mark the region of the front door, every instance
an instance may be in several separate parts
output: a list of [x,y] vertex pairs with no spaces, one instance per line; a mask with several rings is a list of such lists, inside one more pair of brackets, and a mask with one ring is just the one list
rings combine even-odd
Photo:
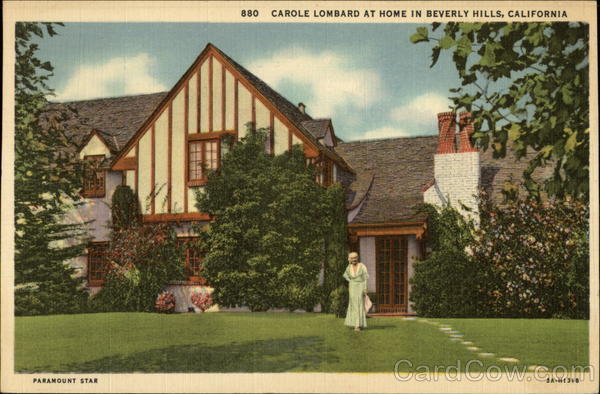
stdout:
[[377,300],[377,312],[407,312],[408,297],[407,296],[407,286],[408,244],[406,236],[386,236],[386,237],[376,237],[376,278]]

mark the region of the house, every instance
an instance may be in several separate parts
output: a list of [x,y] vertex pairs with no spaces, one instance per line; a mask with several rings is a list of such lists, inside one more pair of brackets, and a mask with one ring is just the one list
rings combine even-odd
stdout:
[[[194,193],[206,184],[206,169],[218,169],[227,145],[225,139],[241,139],[247,131],[246,124],[271,130],[264,149],[275,154],[283,153],[296,144],[301,144],[307,160],[319,169],[316,181],[326,186],[339,181],[346,188],[350,247],[359,252],[370,273],[368,289],[377,293],[378,311],[413,313],[408,301],[413,264],[425,253],[426,218],[415,209],[423,202],[444,203],[448,199],[462,202],[476,209],[473,196],[481,185],[497,196],[504,181],[521,173],[525,163],[493,159],[490,152],[481,153],[472,146],[469,138],[472,128],[468,114],[461,114],[458,124],[453,113],[439,114],[439,135],[368,141],[343,142],[336,137],[331,119],[312,119],[304,104],[294,105],[213,45],[209,44],[169,92],[65,103],[75,118],[70,127],[81,159],[96,162],[95,170],[87,173],[83,193],[87,202],[71,214],[73,220],[95,220],[90,231],[94,241],[89,244],[87,255],[73,263],[81,267],[91,292],[101,288],[106,271],[104,252],[108,245],[109,203],[116,185],[127,184],[141,197],[144,222],[174,222],[179,237],[183,240],[195,237],[189,226],[193,222],[210,222],[210,217],[195,208]],[[190,276],[188,281],[172,284],[170,289],[177,294],[179,311],[186,311],[190,292],[198,286],[201,257],[196,251],[188,250],[186,260]]]

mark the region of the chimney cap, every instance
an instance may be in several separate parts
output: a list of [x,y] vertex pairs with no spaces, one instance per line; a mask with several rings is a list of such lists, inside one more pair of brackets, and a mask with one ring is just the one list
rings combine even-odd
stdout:
[[454,119],[455,117],[455,113],[451,111],[449,112],[444,112],[438,113],[438,119],[442,120],[443,119],[450,119],[448,118]]

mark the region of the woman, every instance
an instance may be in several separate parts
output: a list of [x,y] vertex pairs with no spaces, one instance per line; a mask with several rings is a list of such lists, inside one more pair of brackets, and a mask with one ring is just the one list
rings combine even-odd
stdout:
[[354,331],[359,331],[366,326],[366,313],[364,303],[364,298],[367,293],[367,285],[368,273],[365,265],[359,262],[359,257],[357,253],[351,252],[348,257],[349,264],[343,275],[345,279],[349,282],[349,301],[345,321],[346,326],[354,327]]

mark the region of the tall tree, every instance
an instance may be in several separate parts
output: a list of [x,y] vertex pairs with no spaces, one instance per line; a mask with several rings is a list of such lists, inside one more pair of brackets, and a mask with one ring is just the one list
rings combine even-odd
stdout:
[[53,71],[52,65],[39,59],[36,54],[39,46],[34,41],[45,36],[55,36],[53,23],[16,23],[15,98],[15,254],[16,314],[65,313],[79,311],[85,296],[80,287],[80,281],[73,279],[74,269],[65,262],[82,254],[83,244],[74,240],[84,235],[81,224],[67,224],[64,218],[65,212],[78,200],[81,186],[81,170],[74,147],[63,127],[68,115],[58,107],[52,110],[47,110],[48,103],[46,97],[53,92],[46,84]]
[[473,113],[475,130],[474,137],[485,149],[491,144],[495,157],[504,157],[509,143],[517,158],[523,158],[529,149],[536,153],[524,175],[524,184],[533,196],[539,196],[540,188],[532,178],[533,171],[540,166],[553,165],[553,176],[542,185],[549,195],[560,197],[569,196],[585,200],[589,199],[589,26],[585,23],[562,22],[546,23],[453,23],[444,24],[442,33],[437,37],[432,36],[440,24],[435,22],[431,28],[419,27],[411,37],[411,43],[434,42],[431,68],[435,65],[442,51],[450,51],[461,81],[461,86],[451,90],[455,109],[462,108]]

